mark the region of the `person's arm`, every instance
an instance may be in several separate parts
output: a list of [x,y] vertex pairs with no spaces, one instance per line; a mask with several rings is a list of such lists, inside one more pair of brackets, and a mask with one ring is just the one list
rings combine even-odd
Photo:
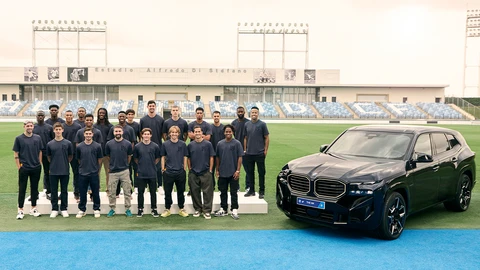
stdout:
[[184,156],[183,166],[185,171],[187,170],[187,158],[188,157]]
[[264,155],[267,156],[268,149],[269,145],[269,135],[267,135],[263,138],[265,138]]
[[215,173],[217,177],[219,177],[219,173],[220,159],[217,155],[215,159],[216,163],[216,171]]
[[43,156],[42,151],[39,151],[39,161],[42,166],[43,164],[42,160]]
[[19,155],[18,156],[19,152],[14,152],[14,159],[18,170],[19,168],[20,170],[21,164],[20,166]]
[[127,156],[128,164],[130,164],[132,156],[130,155]]
[[187,165],[189,172],[191,169],[191,162],[190,158],[187,158]]
[[247,136],[245,136],[244,139],[243,149],[244,153],[246,153],[247,143]]
[[[99,168],[98,173],[100,173],[102,165],[102,159],[104,158],[98,158],[98,162]],[[79,162],[80,164],[80,159]]]
[[213,167],[214,157],[212,156],[210,156],[209,163],[210,168],[209,166],[209,172],[212,173]]
[[167,141],[167,133],[162,133],[163,140],[166,141]]
[[233,176],[234,179],[237,180],[239,179],[240,173],[242,162],[242,158],[240,155],[237,160],[237,169]]
[[208,135],[204,135],[204,139],[210,141],[211,137],[211,136],[209,133]]
[[161,167],[162,173],[166,170],[165,165],[165,156],[162,156],[161,159]]
[[69,163],[73,160],[73,155],[68,155],[68,159]]

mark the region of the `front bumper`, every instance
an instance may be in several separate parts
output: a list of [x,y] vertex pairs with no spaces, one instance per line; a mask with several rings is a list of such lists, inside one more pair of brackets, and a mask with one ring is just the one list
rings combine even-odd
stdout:
[[[289,217],[315,224],[330,226],[336,226],[372,230],[378,227],[380,223],[381,214],[383,210],[383,194],[382,189],[374,191],[372,195],[360,196],[355,196],[346,194],[337,199],[319,198],[312,193],[306,195],[294,195],[286,184],[277,180],[276,197],[277,207]],[[317,207],[305,206],[297,203],[297,198],[324,202],[324,210]]]

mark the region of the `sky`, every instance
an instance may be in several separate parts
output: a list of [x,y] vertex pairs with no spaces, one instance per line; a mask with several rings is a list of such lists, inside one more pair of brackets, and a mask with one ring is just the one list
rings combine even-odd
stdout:
[[[309,52],[307,69],[339,69],[341,84],[449,84],[445,96],[479,96],[480,71],[477,67],[467,68],[465,83],[470,86],[463,90],[466,9],[480,7],[479,1],[454,0],[335,0],[299,0],[295,1],[249,0],[192,0],[172,1],[148,0],[126,1],[97,0],[69,1],[46,0],[40,1],[25,0],[21,1],[10,1],[0,19],[0,66],[32,66],[32,20],[54,20],[107,21],[107,49],[108,67],[168,67],[231,68],[239,66],[246,68],[262,68],[261,54],[242,53],[237,61],[237,23],[309,23]],[[103,51],[83,51],[80,65],[95,67],[105,65]],[[467,42],[467,65],[480,66],[480,42],[471,38]],[[286,68],[306,68],[304,53],[288,53],[285,58]],[[37,51],[37,66],[52,66],[56,64],[55,51]],[[60,52],[60,66],[75,66],[77,58],[74,51],[65,51]],[[281,53],[270,53],[266,60],[266,67],[281,68]],[[261,47],[261,40],[240,37],[240,49]],[[52,36],[36,34],[37,46],[55,46]],[[298,36],[286,40],[289,48],[302,50],[306,42]],[[81,44],[102,44],[103,36],[85,35]],[[77,43],[73,36],[61,36],[61,46],[73,46]],[[272,37],[267,38],[266,49],[276,49],[282,41]]]

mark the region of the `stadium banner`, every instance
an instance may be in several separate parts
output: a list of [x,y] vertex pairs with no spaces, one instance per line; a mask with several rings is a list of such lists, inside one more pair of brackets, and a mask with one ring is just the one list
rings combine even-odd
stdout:
[[296,81],[296,70],[294,69],[286,69],[284,73],[284,80],[287,81]]
[[38,80],[38,68],[36,67],[24,67],[24,81],[27,82],[37,82]]
[[316,82],[316,73],[314,69],[308,69],[304,70],[304,83],[307,84],[315,84]]
[[86,67],[68,67],[67,70],[67,74],[68,76],[67,81],[70,82],[88,82],[88,68]]
[[275,83],[276,81],[276,70],[274,69],[254,69],[253,75],[253,79],[254,83]]
[[59,82],[60,80],[59,67],[48,67],[48,81],[51,82]]

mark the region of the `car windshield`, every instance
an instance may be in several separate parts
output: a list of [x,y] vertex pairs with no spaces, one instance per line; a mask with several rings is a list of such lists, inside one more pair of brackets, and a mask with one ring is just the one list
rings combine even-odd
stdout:
[[390,159],[403,159],[413,137],[413,134],[398,133],[374,131],[361,131],[353,130],[345,132],[334,144],[332,144],[327,153],[337,155],[347,155],[351,156],[375,158]]

